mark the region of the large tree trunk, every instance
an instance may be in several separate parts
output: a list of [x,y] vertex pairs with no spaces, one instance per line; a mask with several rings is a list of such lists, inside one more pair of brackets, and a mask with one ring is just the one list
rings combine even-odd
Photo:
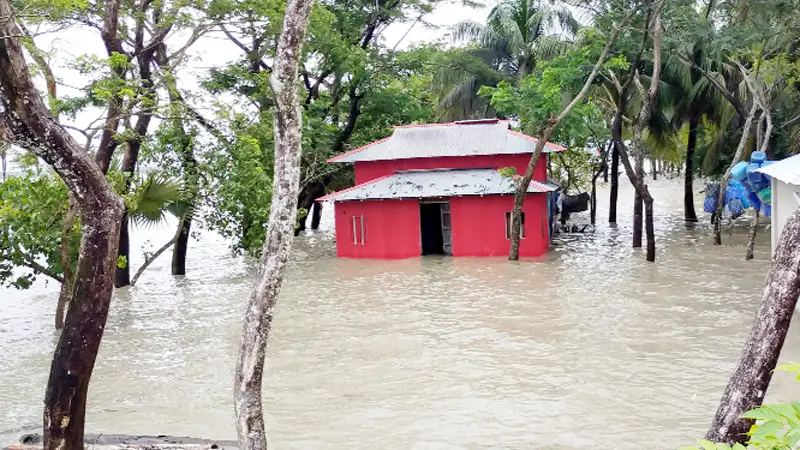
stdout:
[[782,231],[767,278],[760,305],[756,313],[750,335],[744,345],[738,365],[726,388],[714,419],[705,438],[713,442],[742,443],[748,438],[745,434],[752,424],[752,420],[741,418],[743,413],[762,404],[765,395],[787,334],[800,291],[800,210],[793,213]]
[[[106,321],[113,287],[112,279],[119,234],[119,225],[123,210],[122,201],[113,191],[99,167],[72,137],[50,115],[32,81],[18,37],[22,34],[13,20],[2,20],[0,24],[0,53],[0,119],[0,140],[8,141],[26,149],[44,160],[56,171],[75,198],[82,221],[82,241],[73,290],[72,305],[68,310],[63,331],[56,346],[45,397],[43,420],[45,450],[83,449],[86,398],[90,380]],[[14,17],[9,0],[0,0],[0,17]]]
[[619,153],[615,145],[612,150],[611,175],[609,213],[609,223],[616,224],[617,220],[617,206],[618,200],[619,178]]
[[699,129],[699,116],[693,116],[689,122],[689,127],[685,163],[684,186],[684,212],[686,222],[696,222],[698,221],[695,209],[694,202],[693,182],[694,174],[694,154],[696,147],[697,137]]
[[270,81],[275,105],[274,116],[275,153],[273,191],[267,234],[258,268],[257,282],[251,294],[245,317],[234,382],[234,405],[239,446],[239,450],[264,450],[268,447],[262,407],[262,382],[266,346],[276,302],[281,286],[294,235],[300,179],[302,130],[300,108],[297,87],[298,65],[313,0],[288,0],[282,31],[279,38]]

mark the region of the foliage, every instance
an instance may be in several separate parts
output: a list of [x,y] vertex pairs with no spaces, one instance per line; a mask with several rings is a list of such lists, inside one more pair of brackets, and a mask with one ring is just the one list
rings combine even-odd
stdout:
[[[28,172],[20,176],[12,176],[0,184],[0,286],[14,287],[20,289],[28,288],[41,274],[54,278],[60,277],[63,272],[60,259],[60,250],[62,230],[62,221],[66,214],[68,205],[66,188],[62,182],[53,175],[39,174]],[[71,253],[73,262],[77,262],[77,254],[80,237],[79,227],[76,222],[73,232]]]

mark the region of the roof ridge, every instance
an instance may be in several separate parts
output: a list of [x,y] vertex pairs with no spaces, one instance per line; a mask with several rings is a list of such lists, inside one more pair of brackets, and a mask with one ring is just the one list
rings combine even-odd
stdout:
[[335,156],[330,158],[325,162],[329,163],[336,162],[337,160],[342,158],[359,152],[367,149],[375,145],[388,141],[392,137],[391,135],[382,139],[372,142],[361,147],[355,149]]

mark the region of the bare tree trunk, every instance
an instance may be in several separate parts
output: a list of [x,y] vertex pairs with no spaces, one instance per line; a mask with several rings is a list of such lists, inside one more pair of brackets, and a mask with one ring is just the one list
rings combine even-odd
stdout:
[[686,222],[697,222],[698,220],[694,204],[693,180],[694,178],[694,154],[696,147],[699,124],[699,117],[693,116],[689,122],[689,127],[685,163],[684,186],[684,214]]
[[535,149],[524,174],[519,181],[515,190],[511,229],[509,260],[518,260],[521,234],[521,218],[523,203],[530,185],[535,167],[547,142],[559,124],[581,100],[585,97],[602,66],[611,47],[618,37],[621,30],[631,18],[634,12],[632,9],[614,30],[582,88],[567,106],[561,112],[557,117],[552,117],[539,134]]
[[721,238],[722,214],[724,207],[724,196],[730,177],[732,169],[741,159],[746,145],[750,137],[753,123],[758,110],[758,104],[754,102],[746,118],[741,137],[732,161],[720,182],[720,187],[719,194],[717,199],[714,226],[714,245],[722,245]]
[[611,175],[610,197],[609,210],[609,223],[616,224],[617,220],[617,206],[618,200],[619,178],[619,153],[615,145],[612,150]]
[[70,256],[71,238],[78,207],[73,195],[70,192],[68,212],[63,222],[60,251],[60,262],[62,266],[63,274],[63,281],[60,289],[55,318],[55,328],[58,330],[63,329],[65,312],[70,300],[74,278],[72,271],[72,262]]
[[298,72],[298,64],[307,27],[313,0],[288,0],[282,31],[279,38],[270,81],[275,105],[274,116],[275,147],[273,192],[266,239],[258,269],[257,283],[251,293],[245,317],[234,382],[234,405],[239,446],[239,450],[264,450],[268,447],[262,407],[262,382],[266,346],[276,302],[281,286],[294,235],[297,212],[300,177],[302,130],[302,118],[296,83]]
[[800,291],[800,209],[792,214],[782,232],[767,277],[764,291],[753,324],[750,335],[744,345],[738,365],[726,388],[714,419],[706,435],[706,439],[715,442],[724,442],[730,444],[737,442],[744,443],[747,438],[746,434],[753,422],[741,417],[743,413],[762,404],[765,395],[787,334]]
[[[653,199],[645,182],[644,165],[643,132],[652,114],[660,80],[662,52],[662,33],[661,10],[664,4],[664,0],[656,0],[651,4],[651,9],[645,24],[645,30],[643,34],[642,50],[645,46],[647,31],[651,27],[649,17],[652,16],[653,62],[654,69],[651,78],[650,86],[646,91],[639,80],[636,65],[632,66],[631,78],[622,86],[618,86],[619,92],[619,102],[612,126],[612,138],[619,153],[629,179],[636,191],[636,196],[634,204],[634,233],[633,237],[634,247],[641,247],[642,219],[643,209],[648,210],[645,214],[648,240],[646,257],[647,261],[655,262],[655,239],[653,217]],[[636,85],[642,99],[642,106],[634,122],[633,137],[633,149],[637,164],[634,170],[628,155],[626,146],[622,138],[622,118],[627,107],[629,89],[632,84]]]
[[[98,166],[76,141],[53,119],[32,82],[19,39],[21,32],[12,19],[0,21],[0,68],[0,136],[0,140],[7,141],[26,149],[41,158],[57,172],[74,197],[82,220],[82,241],[73,290],[74,295],[54,355],[45,397],[43,420],[45,450],[83,449],[86,399],[90,380],[106,321],[111,297],[115,258],[119,236],[119,224],[123,209],[122,201],[114,192]],[[9,0],[0,0],[0,17],[13,17],[13,11]]]
[[747,246],[746,249],[746,260],[752,260],[754,257],[754,248],[758,222],[760,215],[760,210],[755,208],[755,214],[751,221],[749,229]]

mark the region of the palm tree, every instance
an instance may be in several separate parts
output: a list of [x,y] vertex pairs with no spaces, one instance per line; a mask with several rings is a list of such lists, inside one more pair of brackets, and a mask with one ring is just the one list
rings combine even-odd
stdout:
[[454,62],[446,66],[440,75],[441,83],[447,92],[440,104],[440,109],[453,118],[465,118],[488,111],[487,105],[478,95],[478,89],[482,86],[496,86],[500,80],[519,81],[535,70],[538,60],[548,59],[563,52],[569,44],[562,36],[574,34],[580,26],[568,9],[549,6],[541,0],[506,0],[492,9],[484,25],[470,20],[455,25],[453,36],[456,42],[467,42],[471,45],[464,53],[473,60],[471,64],[465,64],[463,60]]

